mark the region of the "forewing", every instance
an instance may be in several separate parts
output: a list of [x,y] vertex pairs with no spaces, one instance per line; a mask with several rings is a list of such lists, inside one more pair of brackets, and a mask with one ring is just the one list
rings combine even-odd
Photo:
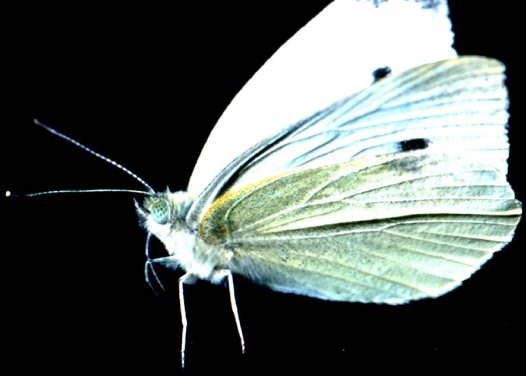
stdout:
[[359,156],[388,154],[402,151],[409,140],[420,140],[416,147],[437,151],[461,150],[472,157],[491,165],[505,173],[507,169],[508,145],[506,128],[507,118],[507,94],[504,84],[503,65],[496,60],[482,57],[464,57],[455,59],[437,62],[414,68],[392,77],[385,79],[354,95],[336,103],[313,116],[279,142],[266,150],[236,172],[236,181],[229,183],[234,187],[239,187],[277,173],[302,167],[318,167],[329,164],[346,162]]
[[230,269],[277,290],[335,300],[386,303],[393,304],[426,297],[434,297],[449,291],[467,278],[497,251],[510,241],[521,213],[521,208],[502,172],[486,164],[452,153],[433,153],[426,150],[360,158],[346,163],[296,171],[267,179],[226,194],[210,207],[200,225],[199,234],[205,242],[230,249],[233,253]]
[[413,148],[425,149],[434,152],[454,151],[462,153],[466,157],[481,161],[505,174],[507,169],[508,146],[506,125],[507,119],[507,94],[504,84],[503,65],[496,60],[482,57],[464,57],[433,63],[410,69],[402,73],[385,78],[366,89],[327,108],[275,135],[273,139],[264,140],[238,157],[217,176],[198,199],[192,210],[192,223],[198,222],[206,209],[220,194],[280,173],[300,168],[313,168],[335,163],[343,163],[361,156],[376,156],[394,153]]
[[401,72],[413,67],[435,61],[456,57],[452,44],[453,35],[448,15],[447,1],[443,0],[393,0],[387,1],[359,0],[336,0],[329,5],[279,49],[247,83],[224,112],[207,140],[189,182],[188,191],[197,197],[213,179],[232,161],[252,146],[331,104],[370,85],[373,80],[373,71],[381,67],[389,66],[394,73]]

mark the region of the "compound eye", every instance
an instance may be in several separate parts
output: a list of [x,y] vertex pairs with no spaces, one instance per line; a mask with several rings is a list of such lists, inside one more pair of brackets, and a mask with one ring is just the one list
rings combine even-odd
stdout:
[[167,223],[169,219],[170,211],[169,205],[167,201],[163,200],[157,200],[152,203],[149,208],[149,211],[155,222],[162,225]]

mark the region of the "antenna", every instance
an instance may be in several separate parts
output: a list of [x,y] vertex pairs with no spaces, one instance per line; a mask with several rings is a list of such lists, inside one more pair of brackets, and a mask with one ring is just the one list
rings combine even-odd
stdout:
[[113,192],[121,192],[141,194],[143,195],[152,196],[156,193],[136,190],[124,189],[82,189],[80,190],[56,190],[39,192],[18,194],[19,193],[14,193],[10,191],[5,191],[5,198],[14,197],[32,197],[52,194],[71,193],[90,193]]
[[[42,123],[38,119],[34,119],[34,123],[51,133],[69,142],[93,155],[98,158],[116,167],[130,176],[147,188],[150,193],[142,192],[143,191],[106,189],[102,190],[74,190],[54,191],[35,193],[24,195],[30,197],[39,195],[55,193],[91,192],[126,192],[147,194],[151,194],[155,193],[154,189],[141,178],[137,175],[122,165],[111,159],[100,154],[68,136]],[[9,191],[5,193],[8,198],[7,193],[11,194]]]

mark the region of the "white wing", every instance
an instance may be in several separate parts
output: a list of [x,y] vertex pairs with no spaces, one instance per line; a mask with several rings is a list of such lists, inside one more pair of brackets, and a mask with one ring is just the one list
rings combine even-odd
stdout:
[[339,102],[313,116],[279,143],[264,152],[237,172],[239,177],[231,187],[236,188],[275,174],[301,167],[318,167],[332,163],[342,163],[359,156],[370,155],[380,155],[399,152],[404,148],[426,148],[431,151],[440,150],[462,152],[468,157],[481,161],[501,171],[505,174],[507,170],[508,144],[505,126],[507,122],[507,94],[503,84],[503,65],[496,60],[480,57],[463,57],[417,67],[377,83],[357,94]]
[[370,85],[373,80],[373,70],[388,65],[395,74],[425,63],[456,57],[456,53],[451,47],[453,39],[446,0],[400,0],[380,1],[336,0],[328,6],[278,50],[242,89],[222,115],[203,149],[189,182],[188,191],[197,197],[212,180],[229,163],[255,144],[321,109]]
[[503,64],[493,59],[478,57],[462,57],[428,64],[385,78],[362,91],[331,106],[277,134],[273,139],[265,140],[241,155],[218,175],[197,199],[190,212],[189,223],[196,223],[210,204],[222,193],[234,190],[262,179],[299,168],[314,168],[336,163],[343,163],[361,156],[377,156],[417,149],[425,149],[429,152],[455,152],[463,154],[465,158],[477,160],[505,175],[507,171],[508,146],[506,125],[507,119],[507,94],[504,85]]

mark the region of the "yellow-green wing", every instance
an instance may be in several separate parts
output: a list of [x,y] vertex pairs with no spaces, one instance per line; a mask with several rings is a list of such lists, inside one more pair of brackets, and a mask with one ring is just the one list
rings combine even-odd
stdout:
[[229,266],[231,270],[277,290],[335,300],[398,304],[409,300],[442,295],[457,286],[474,272],[497,251],[510,241],[521,214],[521,206],[501,171],[458,155],[419,150],[358,159],[345,163],[296,171],[266,179],[226,194],[211,206],[200,223],[200,236],[205,242],[230,249],[233,255]]

